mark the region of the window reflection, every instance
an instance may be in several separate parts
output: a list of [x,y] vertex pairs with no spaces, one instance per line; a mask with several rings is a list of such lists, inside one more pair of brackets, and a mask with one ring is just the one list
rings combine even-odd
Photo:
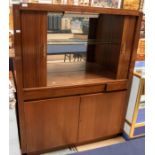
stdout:
[[[86,78],[91,76],[86,75],[86,56],[88,45],[90,43],[93,43],[93,41],[89,41],[89,43],[88,42],[89,26],[89,22],[90,18],[86,15],[79,15],[81,14],[76,15],[68,13],[69,14],[55,13],[49,13],[48,16],[48,21],[47,42],[48,40],[47,47],[47,85],[51,86],[60,85],[71,84],[76,82],[80,82]],[[92,15],[92,18],[96,18],[96,15]],[[89,45],[92,46],[94,45]]]
[[61,15],[63,14],[49,14],[48,17],[48,32],[47,36],[48,42],[48,61],[57,62],[66,62],[85,61],[86,52],[87,48],[87,44],[89,20],[88,18],[74,17],[66,17]]

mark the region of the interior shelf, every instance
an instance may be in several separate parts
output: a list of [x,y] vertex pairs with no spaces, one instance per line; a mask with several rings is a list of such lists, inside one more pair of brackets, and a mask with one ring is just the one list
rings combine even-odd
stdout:
[[47,85],[50,86],[62,86],[87,84],[96,83],[104,83],[113,80],[112,75],[108,73],[100,66],[92,63],[78,62],[70,62],[66,63],[60,62],[58,63],[48,63],[47,66]]
[[57,39],[53,38],[55,39],[48,39],[48,44],[50,45],[55,44],[59,44],[57,45],[62,44],[102,44],[100,45],[105,44],[119,44],[119,42],[117,41],[108,41],[100,39],[80,39],[76,38],[62,39]]

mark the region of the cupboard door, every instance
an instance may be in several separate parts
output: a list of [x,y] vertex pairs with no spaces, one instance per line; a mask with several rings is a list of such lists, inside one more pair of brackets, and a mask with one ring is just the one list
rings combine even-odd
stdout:
[[105,93],[90,95],[81,96],[80,113],[79,134],[78,141],[80,142],[84,142],[93,140],[103,138],[121,133],[122,129],[122,127],[125,115],[126,99],[126,91],[121,91],[119,92]]
[[21,20],[22,40],[22,53],[23,73],[23,82],[24,88],[46,86],[46,84],[47,78],[46,80],[47,72],[46,65],[47,37],[47,13],[45,12],[40,12],[32,11],[26,12],[28,11],[23,11],[21,14]]
[[37,101],[25,102],[24,106],[25,118],[25,123],[27,135],[27,152],[31,152],[47,150],[53,148],[75,143],[77,142],[78,123],[79,111],[79,97],[67,97],[63,98],[60,98],[47,100]]

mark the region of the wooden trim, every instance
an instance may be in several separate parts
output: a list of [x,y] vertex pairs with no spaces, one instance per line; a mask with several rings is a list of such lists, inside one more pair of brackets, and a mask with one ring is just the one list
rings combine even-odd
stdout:
[[140,79],[140,83],[139,88],[137,95],[137,97],[135,105],[134,112],[132,120],[131,132],[132,136],[134,134],[134,130],[136,125],[136,122],[138,114],[140,102],[141,95],[142,93],[142,89],[141,89],[143,86],[142,79]]
[[[24,91],[24,98],[25,102],[27,100],[44,99],[56,97],[61,97],[73,95],[89,94],[94,93],[98,93],[108,91],[116,91],[123,90],[127,89],[128,85],[128,80],[126,79],[122,79],[124,80],[105,81],[107,82],[92,84],[86,84],[81,86],[81,85],[68,86],[58,87],[47,87],[29,88],[25,88]],[[107,86],[105,86],[109,84],[111,85]],[[113,87],[115,86],[116,88]]]
[[[141,122],[143,123],[137,123],[135,124],[135,128],[136,128],[140,127],[145,126],[145,122]],[[127,124],[131,126],[132,125],[131,121],[130,123],[127,119],[125,120]]]
[[131,136],[131,140],[132,139],[140,137],[145,136],[145,134],[141,134],[136,136]]
[[[134,34],[135,34],[133,38],[133,42],[132,51],[130,57],[130,62],[129,67],[128,74],[127,78],[128,76],[128,87],[129,85],[127,92],[128,90],[127,95],[128,93],[126,101],[128,103],[130,95],[132,80],[134,67],[137,53],[138,42],[140,33],[141,22],[143,15],[143,13],[141,12],[139,12],[139,16],[135,18],[137,18],[137,19],[136,21]],[[126,104],[126,112],[127,110],[128,104]],[[122,124],[122,128],[123,126],[125,124]],[[131,134],[131,129],[130,132]],[[125,118],[125,116],[123,117]],[[125,119],[124,120],[125,123]]]
[[[117,83],[121,83],[119,84],[123,83],[128,82],[128,79],[108,79],[106,80],[105,80],[102,82],[87,83],[83,83],[82,86],[94,86],[99,85],[106,84],[111,83],[109,84]],[[62,88],[60,89],[71,87],[73,88],[74,86],[74,88],[79,87],[82,85],[76,84],[78,85],[74,84],[74,85],[70,85],[60,86],[54,86],[40,87],[26,88],[24,88],[24,91],[31,91],[40,90],[53,89]]]
[[142,14],[141,12],[139,17],[137,17],[136,27],[135,25],[136,30],[135,28],[135,33],[133,34],[135,34],[133,42],[132,53],[130,59],[130,65],[128,73],[128,77],[131,81],[132,78],[134,67],[137,53],[138,43],[140,33],[141,21],[143,16],[143,12]]
[[106,86],[106,91],[113,91],[120,90],[124,90],[128,89],[128,81],[126,80],[122,81],[116,82],[114,83],[115,82],[112,83],[108,83]]
[[138,128],[146,125],[145,124],[144,122],[142,123],[137,123],[135,124],[135,128]]
[[103,85],[86,86],[71,87],[61,88],[63,87],[55,88],[40,89],[32,90],[25,90],[24,88],[24,99],[25,101],[29,100],[33,100],[46,99],[60,97],[65,97],[69,96],[78,95],[94,93],[104,92],[105,90],[105,84],[101,84]]
[[128,138],[132,139],[140,137],[145,136],[145,134],[141,134],[137,136],[129,135],[124,131],[124,132],[128,137]]
[[133,75],[141,79],[142,78],[140,73],[134,72]]
[[94,13],[111,14],[120,15],[124,15],[139,16],[140,14],[140,12],[135,10],[116,9],[108,8],[91,7],[89,6],[80,6],[66,5],[62,5],[46,4],[42,4],[28,3],[26,7],[23,7],[21,3],[21,5],[18,6],[20,6],[20,10],[26,10],[41,11],[45,11],[58,12],[71,11],[71,13],[74,9],[74,12],[78,12],[82,13],[83,12]]
[[[13,6],[13,13],[14,21],[17,21],[15,22],[14,23],[14,37],[15,55],[15,62],[16,74],[16,78],[17,94],[18,100],[17,105],[19,113],[19,125],[20,139],[21,149],[23,153],[25,153],[27,149],[26,142],[25,118],[24,113],[24,109],[23,104],[24,106],[23,95],[23,89],[22,72],[22,54],[21,50],[22,50],[21,44],[22,44],[21,38],[21,34],[20,29],[21,31],[20,18],[20,12],[19,7],[20,6],[17,5]],[[16,30],[20,30],[18,32],[17,34]]]
[[126,119],[125,118],[126,123],[131,126],[132,123],[130,122]]
[[128,73],[130,61],[130,59],[132,52],[132,48],[134,37],[135,28],[137,19],[134,15],[134,17],[130,16],[125,16],[124,18],[124,22],[122,35],[120,51],[119,60],[117,67],[117,71],[116,78],[120,78],[118,79],[124,78],[128,78]]

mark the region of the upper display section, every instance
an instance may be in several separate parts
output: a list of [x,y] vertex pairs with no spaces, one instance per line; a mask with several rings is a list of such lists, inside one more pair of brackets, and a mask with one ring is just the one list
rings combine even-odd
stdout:
[[91,7],[89,6],[76,6],[68,5],[64,5],[42,4],[29,3],[25,4],[20,4],[19,7],[20,10],[29,10],[38,11],[59,12],[65,13],[68,12],[77,12],[87,14],[87,13],[91,13],[108,14],[123,15],[127,15],[138,16],[142,13],[141,12],[133,10],[114,9],[110,8]]
[[[15,5],[14,8],[15,53],[21,62],[21,68],[23,88],[54,87],[59,87],[92,84],[103,84],[110,80],[124,79],[128,79],[133,69],[134,59],[135,53],[137,49],[137,41],[139,37],[139,32],[141,17],[141,13],[137,11],[126,10],[97,8],[80,6],[51,5],[45,4],[26,4],[24,5]],[[19,47],[20,40],[21,42]]]

